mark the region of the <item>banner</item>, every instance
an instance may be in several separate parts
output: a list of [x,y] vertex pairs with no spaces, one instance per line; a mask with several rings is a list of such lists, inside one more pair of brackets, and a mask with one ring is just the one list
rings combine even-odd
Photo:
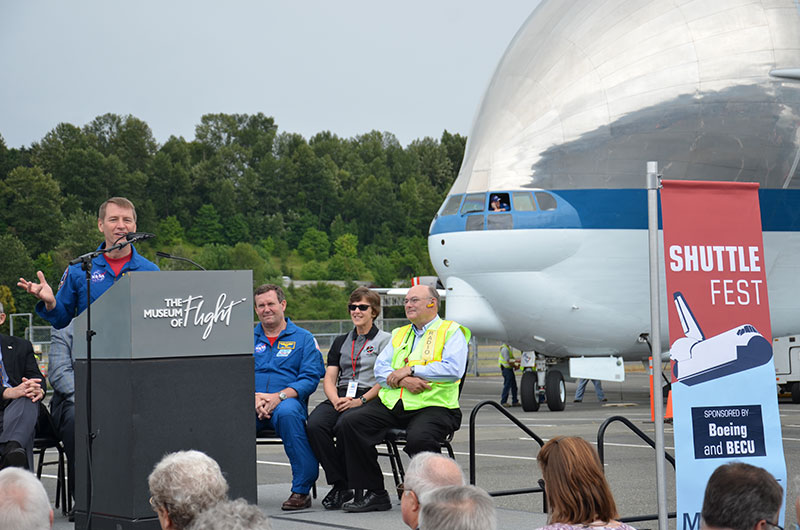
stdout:
[[[676,472],[677,514],[676,529],[681,530],[700,530],[700,516],[706,483],[717,466],[738,460],[764,468],[774,475],[786,493],[786,476],[771,343],[771,331],[757,183],[663,181],[661,196],[669,325]],[[784,521],[784,503],[779,525]]]

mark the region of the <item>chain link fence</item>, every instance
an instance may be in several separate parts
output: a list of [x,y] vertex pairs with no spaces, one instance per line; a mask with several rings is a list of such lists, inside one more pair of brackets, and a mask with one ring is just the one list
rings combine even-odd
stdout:
[[[500,370],[497,361],[501,342],[474,336],[470,346],[469,373],[474,376],[479,375],[500,375]],[[311,332],[315,337],[323,353],[327,352],[336,336],[347,333],[354,327],[350,320],[298,320],[293,323]],[[25,329],[25,338],[31,341],[34,346],[42,373],[46,375],[48,355],[50,344],[50,326],[32,326]],[[390,333],[396,328],[408,324],[408,320],[403,318],[395,319],[381,319],[376,321],[376,325],[381,329]],[[515,355],[519,355],[519,351],[515,351]]]

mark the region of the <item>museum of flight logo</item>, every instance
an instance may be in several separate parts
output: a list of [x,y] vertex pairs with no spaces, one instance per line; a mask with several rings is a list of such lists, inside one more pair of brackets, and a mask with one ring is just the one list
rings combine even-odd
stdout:
[[205,326],[202,337],[203,341],[209,337],[216,323],[223,323],[228,327],[233,307],[248,300],[244,298],[227,302],[227,294],[221,292],[212,311],[203,311],[205,301],[202,295],[196,296],[190,295],[185,298],[164,298],[165,307],[147,309],[143,309],[143,319],[169,319],[171,328],[187,328],[193,326]]

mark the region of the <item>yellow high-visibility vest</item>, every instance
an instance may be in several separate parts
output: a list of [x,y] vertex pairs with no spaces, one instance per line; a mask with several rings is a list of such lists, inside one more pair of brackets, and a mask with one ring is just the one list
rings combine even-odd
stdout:
[[[411,350],[414,339],[414,333],[411,324],[393,330],[392,335],[393,356],[391,364],[393,370],[408,366],[425,365],[432,362],[441,361],[444,345],[457,330],[461,329],[468,343],[471,335],[470,330],[452,321],[438,320],[427,329],[412,351]],[[415,410],[432,406],[437,406],[453,409],[459,407],[458,398],[458,387],[461,379],[450,382],[430,381],[431,389],[415,394],[407,391],[403,388],[381,388],[379,395],[382,402],[387,408],[391,409],[396,405],[397,401],[402,399],[404,410]]]

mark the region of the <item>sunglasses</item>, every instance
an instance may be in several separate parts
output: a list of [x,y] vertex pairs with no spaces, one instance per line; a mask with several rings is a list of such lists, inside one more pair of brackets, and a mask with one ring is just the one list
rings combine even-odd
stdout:
[[358,309],[363,312],[370,308],[370,304],[349,304],[348,307],[349,311],[354,311]]

